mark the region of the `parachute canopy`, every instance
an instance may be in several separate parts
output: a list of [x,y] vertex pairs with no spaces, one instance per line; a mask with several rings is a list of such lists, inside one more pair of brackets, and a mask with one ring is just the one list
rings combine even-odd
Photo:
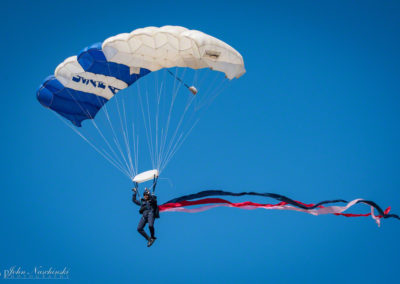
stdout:
[[194,69],[208,68],[225,73],[228,79],[238,78],[245,73],[243,58],[236,50],[224,42],[216,38],[199,31],[191,30],[178,26],[165,26],[160,28],[154,27],[148,27],[135,30],[130,33],[124,33],[106,39],[102,44],[98,43],[86,48],[77,56],[73,56],[66,59],[56,68],[54,76],[47,77],[37,92],[37,98],[42,105],[55,111],[69,120],[77,126],[81,126],[82,121],[86,119],[93,119],[101,107],[119,91],[128,87],[140,78],[152,71],[173,67],[186,67]]

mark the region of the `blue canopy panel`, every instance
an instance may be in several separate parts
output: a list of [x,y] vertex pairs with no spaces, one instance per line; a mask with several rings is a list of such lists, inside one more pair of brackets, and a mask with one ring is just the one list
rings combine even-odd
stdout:
[[78,56],[78,61],[85,71],[97,74],[101,74],[107,76],[114,77],[128,84],[128,87],[135,82],[135,81],[151,72],[149,69],[140,68],[140,72],[137,74],[131,74],[130,67],[125,65],[112,62],[108,62],[104,54],[101,49],[102,43],[96,43],[82,50],[82,52]]
[[[37,92],[37,99],[42,105],[56,112],[70,121],[76,126],[81,127],[83,120],[90,119],[94,119],[96,115],[101,108],[108,100],[93,93],[85,92],[65,87],[53,74],[44,80]],[[129,66],[112,62],[108,62],[101,50],[101,43],[98,43],[84,49],[78,56],[78,62],[86,72],[103,75],[116,78],[124,82],[129,86],[142,77],[151,72],[149,70],[141,68],[139,74],[131,74]],[[112,93],[116,94],[119,89],[115,89]]]
[[93,119],[100,109],[108,100],[95,94],[79,91],[64,87],[53,75],[51,75],[45,79],[37,92],[37,99],[42,105],[56,112],[71,121],[75,126],[81,127],[81,122],[86,119]]

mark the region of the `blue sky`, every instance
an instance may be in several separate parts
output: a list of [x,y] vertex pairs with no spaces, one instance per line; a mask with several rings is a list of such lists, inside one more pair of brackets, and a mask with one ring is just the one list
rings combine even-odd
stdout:
[[[163,174],[172,181],[173,186],[162,180],[157,190],[161,201],[185,194],[210,189],[237,191],[248,190],[279,193],[306,202],[337,198],[351,199],[362,198],[374,200],[383,207],[392,206],[393,213],[400,213],[399,185],[400,137],[399,125],[400,5],[397,1],[323,1],[319,3],[312,1],[200,1],[11,1],[5,0],[0,11],[1,53],[3,57],[0,70],[3,88],[1,119],[1,202],[0,271],[15,265],[29,269],[35,266],[69,267],[71,283],[130,283],[138,281],[169,283],[259,283],[324,282],[393,283],[397,280],[400,224],[394,220],[383,220],[379,229],[370,218],[317,217],[295,212],[250,211],[220,208],[197,214],[166,213],[155,223],[159,239],[149,250],[136,230],[139,217],[136,207],[130,201],[132,184],[36,101],[35,92],[42,81],[66,57],[76,54],[84,47],[116,34],[147,26],[179,25],[204,31],[229,43],[244,56],[247,73],[216,99]],[[359,211],[366,212],[369,208],[360,206]]]

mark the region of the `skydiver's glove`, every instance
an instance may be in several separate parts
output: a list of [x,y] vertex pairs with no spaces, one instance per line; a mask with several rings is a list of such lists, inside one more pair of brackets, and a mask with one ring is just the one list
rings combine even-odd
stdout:
[[135,193],[133,194],[137,194],[137,188],[135,187],[136,188],[132,188],[132,191]]

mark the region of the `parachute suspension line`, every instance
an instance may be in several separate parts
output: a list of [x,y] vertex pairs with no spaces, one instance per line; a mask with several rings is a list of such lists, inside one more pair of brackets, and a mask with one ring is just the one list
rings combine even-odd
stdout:
[[[126,160],[122,150],[121,151],[121,147],[120,144],[115,141],[113,142],[115,142],[120,153],[121,158],[122,157],[125,164],[125,168],[129,170],[129,167]],[[99,126],[95,125],[95,128],[99,130],[99,134],[101,131],[98,127]],[[107,139],[105,139],[103,140],[107,142],[105,143],[109,145],[109,141],[108,143]],[[100,135],[103,137],[105,136],[101,133]]]
[[[123,160],[124,160],[127,171],[131,174],[128,176],[132,179],[134,175],[127,162],[124,154],[121,148],[121,143],[120,143],[117,135],[116,134],[108,112],[107,103],[104,105],[105,113],[105,114],[113,134],[114,138],[114,143],[119,151],[119,153]],[[93,118],[91,120],[93,124],[98,131],[99,133],[102,137],[111,151],[117,159],[122,167],[122,162],[119,158],[119,157],[115,152],[113,148],[105,137],[100,129],[97,125]],[[110,83],[106,77],[106,83],[110,85]],[[117,98],[116,101],[118,102]]]
[[[162,159],[167,139],[171,120],[171,117],[173,109],[179,88],[181,85],[180,83],[178,88],[175,79],[174,81],[170,103],[169,108],[168,115],[164,129],[165,129],[164,134],[161,138],[160,153],[159,165],[163,164],[162,163]],[[158,165],[158,169],[160,173],[160,170]],[[176,71],[177,73],[177,67],[176,69],[175,73]]]
[[172,150],[162,166],[161,169],[162,170],[164,169],[171,159],[179,149],[182,145],[193,129],[197,124],[199,120],[197,120],[192,126],[189,130],[185,135],[181,141],[174,145],[174,146],[173,150]]
[[[212,72],[205,72],[205,74],[196,80],[198,80],[198,81],[196,85],[201,86],[205,86],[205,82],[207,82],[207,81],[210,76],[210,73]],[[199,99],[200,101],[197,101],[195,105],[195,110],[199,109],[196,107],[200,102],[201,100],[202,99]],[[208,93],[206,93],[202,91],[202,96],[206,95]],[[195,72],[199,74],[200,74],[201,70],[198,70],[198,72]],[[208,83],[207,85],[209,85]]]
[[[117,146],[118,149],[120,153],[120,155],[125,163],[125,167],[130,173],[129,168],[129,167],[127,163],[124,155],[121,149],[121,147],[119,143],[115,141],[114,142]],[[112,148],[109,143],[100,129],[97,125],[98,124],[94,123],[95,128],[97,129],[99,133],[110,149],[112,149]],[[130,179],[132,174],[131,173],[128,176]],[[121,163],[121,167],[123,167],[122,162],[119,163]],[[94,121],[94,119],[90,119],[93,121]],[[113,149],[112,152],[114,152],[115,153]]]
[[156,108],[154,109],[153,107],[153,111],[156,113],[153,113],[154,119],[154,135],[155,133],[154,142],[154,162],[153,169],[157,168],[158,147],[158,120],[157,122],[158,110],[159,106],[158,102],[159,90],[157,86],[158,86],[158,74],[156,71],[155,78],[155,83],[154,103],[156,103]]
[[127,118],[124,98],[122,99],[123,103],[122,107],[123,109],[123,114],[125,122],[125,131],[126,145],[128,157],[130,163],[131,169],[133,176],[136,176],[137,173],[136,172],[133,164],[131,151],[130,142],[129,132],[128,131]]
[[212,82],[207,84],[208,86],[209,87],[205,90],[205,94],[209,94],[210,92],[214,87],[214,86],[216,83],[218,76],[214,76],[214,79],[213,77]]
[[194,100],[195,96],[191,96],[189,100],[187,102],[184,110],[182,114],[175,130],[172,137],[169,142],[169,144],[167,148],[167,152],[166,152],[164,161],[165,161],[161,169],[164,169],[167,164],[166,162],[170,160],[171,159],[167,157],[169,157],[171,153],[176,153],[173,151],[176,146],[180,144],[180,141],[182,138],[183,133],[180,134],[177,139],[176,139],[178,132],[179,132],[182,125],[183,121],[190,106]]
[[73,126],[68,123],[62,118],[57,114],[55,112],[54,115],[72,130],[86,142],[97,152],[104,158],[112,165],[122,173],[128,177],[129,179],[130,177],[130,176],[128,172],[119,165],[113,161],[113,158],[109,156],[109,154],[103,150],[104,151],[102,151],[96,147],[93,143],[78,130]]
[[[135,136],[133,139],[134,143],[133,148],[134,146],[134,162],[136,170],[136,173],[138,173],[139,165],[139,137],[137,136],[135,142]],[[133,128],[133,134],[134,132],[134,126]]]
[[149,152],[152,164],[152,167],[155,168],[155,150],[153,146],[153,132],[151,119],[150,115],[149,100],[149,95],[148,80],[145,80],[145,90],[144,90],[146,101],[147,120],[146,120],[144,108],[143,103],[142,96],[140,93],[139,97],[143,116],[143,120],[145,124],[146,134],[148,142],[149,148]]
[[[131,180],[137,175],[138,171],[138,157],[139,153],[138,149],[139,143],[139,137],[135,137],[135,131],[134,118],[131,119],[132,129],[132,151],[131,150],[130,138],[128,128],[129,126],[127,118],[128,116],[126,112],[125,101],[125,96],[121,96],[124,121],[123,124],[121,117],[121,113],[117,97],[115,95],[116,99],[117,107],[120,120],[121,127],[121,131],[122,131],[128,158],[129,163],[131,170],[132,175]],[[114,129],[110,120],[109,120],[112,130],[114,137],[116,143],[120,144]],[[121,71],[119,65],[117,69],[121,76]],[[111,72],[110,67],[108,66],[110,74]],[[132,152],[134,156],[132,162]],[[118,147],[120,150],[121,148],[119,145]],[[107,115],[108,119],[110,117]]]
[[[226,80],[227,79],[220,81],[219,82],[218,86],[217,83],[218,76],[214,76],[214,77],[211,82],[206,85],[208,85],[207,89],[202,92],[202,95],[198,103],[195,108],[196,112],[197,111],[201,109],[205,106],[208,105],[208,107],[211,103],[216,97],[217,96],[212,97],[212,94],[217,92],[216,90],[222,85],[223,85]],[[218,87],[217,89],[216,84]],[[214,93],[213,91],[214,89]]]
[[[167,122],[165,126],[161,128],[160,139],[160,145],[156,147],[158,150],[156,167],[159,171],[160,173],[161,162],[162,164],[163,151],[165,147],[167,135],[169,127],[170,116],[172,113],[172,108],[170,108],[169,112],[169,116]],[[162,84],[161,85],[159,89],[156,85],[156,89],[160,91],[158,92],[159,96],[157,102],[157,115],[159,115],[159,110],[160,106],[164,100],[161,100],[161,98],[165,98],[166,101],[167,99],[166,90],[164,90],[164,84],[166,77],[166,71],[162,72],[163,76]],[[171,103],[170,107],[173,107],[174,102],[175,98],[173,98],[172,100],[171,98]],[[176,86],[176,81],[174,81],[174,86],[173,90],[175,90]],[[157,136],[158,134],[158,128],[157,130]]]
[[[164,82],[163,78],[161,81],[160,88],[156,88],[157,90],[156,104],[157,102],[156,119],[155,118],[156,123],[156,169],[160,169],[160,148],[159,144],[162,136],[162,131],[160,136],[160,138],[158,134],[159,132],[159,123],[160,109],[161,97],[163,93]],[[156,76],[156,82],[157,86],[156,87],[158,86],[158,75],[159,73],[157,71]],[[164,78],[165,80],[165,72],[163,72]]]
[[[123,119],[122,118],[119,100],[117,96],[115,96],[115,97],[120,124],[120,126],[121,132],[124,140],[126,151],[126,156],[120,147],[120,151],[124,156],[124,160],[126,164],[127,168],[128,168],[132,175],[132,178],[134,178],[135,174],[131,160],[128,138],[127,137],[128,133],[126,125],[126,114],[124,113],[124,120]],[[125,105],[123,97],[121,99],[122,101],[123,109],[125,109]],[[124,123],[125,119],[125,124]]]
[[[104,106],[104,112],[105,114],[111,129],[114,137],[114,139],[113,140],[115,145],[117,143],[118,139],[115,133],[111,120],[109,116],[107,105],[106,103]],[[107,144],[113,154],[122,166],[122,162],[119,157],[115,152],[113,148],[108,142],[108,140],[107,139]]]
[[133,121],[132,122],[132,135],[133,145],[134,161],[134,165],[136,170],[135,172],[137,175],[138,171],[138,162],[139,148],[138,150],[139,144],[139,137],[136,137],[136,140],[135,137],[135,125]]
[[[150,144],[152,148],[152,158],[151,156],[152,163],[152,167],[155,168],[155,153],[156,149],[154,147],[155,142],[153,142],[153,134],[152,119],[150,111],[149,95],[149,91],[147,87],[146,90],[146,98],[147,116],[148,122],[150,134]],[[146,82],[146,87],[147,85],[147,80]]]
[[[125,163],[131,174],[131,179],[136,175],[134,165],[133,167],[130,149],[129,136],[128,128],[126,118],[125,103],[124,96],[121,95],[123,114],[125,125],[123,122],[121,116],[121,112],[119,100],[119,96],[115,96],[115,100],[117,107],[120,124],[121,132],[123,137],[122,137],[125,144],[126,152],[126,157],[125,158],[125,154],[122,150],[121,144],[120,144],[118,138],[117,140],[119,145],[118,148],[125,162]],[[121,74],[121,73],[119,65],[117,69],[119,74]],[[108,65],[109,71],[111,73],[110,67]]]
[[169,154],[165,159],[162,169],[164,169],[169,162],[176,153],[180,148],[183,144],[184,142],[190,134],[191,132],[197,124],[199,120],[199,119],[195,121],[191,127],[186,133],[184,136],[183,133],[182,133],[177,141],[177,142],[173,147]]
[[154,156],[154,161],[153,170],[154,168],[158,169],[158,165],[159,145],[159,139],[158,130],[159,116],[160,100],[162,88],[162,84],[159,89],[158,87],[159,83],[158,72],[156,72],[155,75],[155,85],[154,92],[155,90],[154,98],[154,102],[156,106],[154,117],[154,132],[155,136],[154,141],[155,141]]
[[[163,145],[161,153],[159,169],[161,173],[165,166],[165,160],[171,148],[171,144],[172,144],[176,136],[177,131],[179,130],[179,125],[182,123],[178,123],[178,126],[177,126],[173,135],[169,140],[168,146],[166,148],[167,142],[167,138],[171,120],[171,117],[176,99],[182,85],[183,84],[176,84],[176,80],[175,79],[171,102],[170,109],[167,121],[166,131],[165,133]],[[186,111],[188,107],[186,106],[185,110],[180,119],[180,121],[182,121]],[[187,69],[188,68],[184,68],[183,74],[180,76],[185,76]],[[176,73],[178,72],[178,68],[176,68]],[[191,96],[192,100],[194,96]],[[167,71],[169,71],[168,68]]]
[[[93,118],[88,111],[85,111],[81,105],[69,91],[67,89],[68,94],[73,98],[77,105],[81,108],[82,112],[86,113],[89,116],[92,123],[96,129],[99,134],[105,142],[110,149],[112,149],[108,141],[104,136],[102,132],[97,125]],[[111,158],[114,163],[114,164],[118,164],[116,160],[113,158],[112,158],[110,154],[108,154],[103,148],[104,153],[107,153],[110,160]],[[89,141],[82,133],[78,131],[79,132],[81,137],[85,139],[85,140],[89,142]],[[119,167],[123,168],[122,163],[118,165],[121,166]],[[92,144],[91,142],[90,144],[94,146],[93,142]],[[76,129],[72,128],[70,128],[74,130]],[[94,148],[97,149],[97,147]],[[128,176],[129,178],[129,175]]]
[[226,79],[222,81],[214,88],[212,89],[215,91],[207,93],[205,95],[207,98],[202,101],[197,107],[196,111],[205,107],[206,110],[213,102],[218,96],[220,94],[229,86],[228,81],[227,79]]
[[148,147],[150,156],[152,163],[153,167],[154,165],[153,154],[152,150],[153,151],[150,141],[151,140],[150,137],[151,133],[149,132],[150,124],[148,127],[147,122],[145,112],[143,104],[142,93],[141,94],[140,82],[136,82],[138,92],[138,96],[140,104],[141,111],[143,120],[143,123],[145,127],[146,137],[147,138],[146,140]]
[[[106,118],[107,118],[109,126],[112,131],[114,144],[116,145],[117,149],[121,149],[121,145],[114,129],[113,124],[111,121],[107,106],[107,102],[104,106]],[[111,85],[109,81],[108,77],[106,77],[106,83],[109,85]],[[111,149],[115,156],[117,156],[113,148],[111,148]],[[108,70],[110,74],[111,72],[110,67],[108,65]],[[120,150],[120,154],[125,161],[124,156],[125,155],[121,155],[121,151]],[[123,162],[118,159],[120,161],[121,165],[122,163]],[[120,72],[118,67],[118,71],[120,74]]]
[[[157,110],[156,125],[156,129],[157,141],[159,140],[159,143],[156,144],[156,152],[157,150],[156,159],[156,167],[159,171],[160,173],[160,167],[162,155],[163,150],[165,142],[164,135],[164,128],[167,126],[161,127],[160,135],[159,134],[159,114],[160,108],[163,109],[162,106],[162,102],[163,102],[162,98],[166,100],[167,97],[164,90],[164,83],[161,79],[162,84],[158,87],[158,80],[156,80],[155,87],[157,91]],[[165,78],[165,72],[161,72],[163,73],[164,80]],[[158,79],[158,73],[157,71],[156,76]],[[160,137],[158,140],[158,136],[161,136]]]
[[[123,151],[118,139],[117,138],[118,144],[118,148],[126,164],[128,169],[131,173],[131,179],[133,179],[136,174],[136,171],[132,161],[130,146],[130,142],[128,128],[126,111],[125,106],[125,101],[124,96],[114,96],[116,102],[119,118],[121,131],[123,136],[123,139],[125,143],[126,153],[126,158]],[[123,113],[124,120],[122,120],[121,114],[121,110],[120,106],[119,97],[121,97]],[[120,69],[118,66],[118,71],[120,74]]]

